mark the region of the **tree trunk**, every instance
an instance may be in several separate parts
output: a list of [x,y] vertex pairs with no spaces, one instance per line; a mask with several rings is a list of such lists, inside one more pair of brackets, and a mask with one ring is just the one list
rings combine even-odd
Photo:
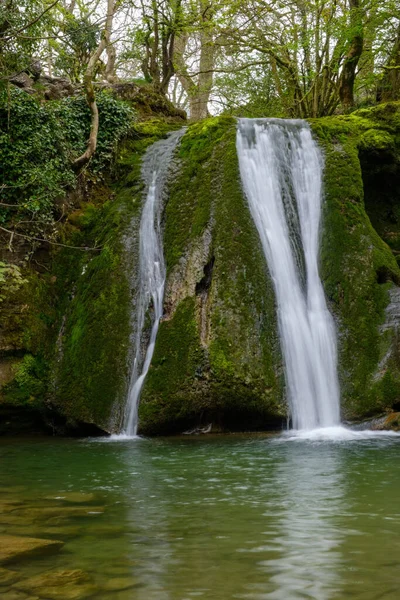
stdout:
[[84,87],[86,96],[86,100],[91,112],[91,126],[89,138],[86,150],[79,158],[74,161],[73,166],[75,170],[79,170],[88,163],[95,152],[97,145],[97,140],[99,125],[99,115],[93,83],[94,74],[99,59],[104,50],[109,46],[115,7],[114,0],[108,0],[107,5],[107,16],[105,25],[99,45],[90,57],[84,78]]
[[188,73],[184,60],[184,53],[187,42],[187,36],[181,36],[175,40],[175,63],[177,76],[189,99],[189,105],[190,119],[197,120],[203,119],[209,116],[208,108],[208,104],[213,83],[215,56],[215,47],[212,29],[212,22],[213,14],[211,6],[206,0],[201,0],[201,12],[202,26],[200,32],[200,53],[199,70],[197,81]]
[[364,37],[363,34],[363,21],[362,10],[360,7],[360,0],[350,0],[350,22],[351,38],[349,48],[344,60],[339,86],[339,94],[340,100],[345,111],[351,109],[354,105],[354,86],[357,66],[363,50]]
[[396,39],[387,64],[384,68],[385,72],[382,80],[377,91],[377,101],[388,102],[386,101],[400,100],[400,22],[399,24]]
[[110,83],[115,83],[117,79],[115,72],[116,54],[115,48],[113,44],[109,42],[106,49],[108,58],[104,74],[104,79]]

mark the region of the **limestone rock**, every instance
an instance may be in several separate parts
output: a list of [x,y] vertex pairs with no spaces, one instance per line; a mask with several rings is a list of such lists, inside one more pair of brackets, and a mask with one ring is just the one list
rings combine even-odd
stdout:
[[51,540],[45,539],[14,536],[2,534],[0,536],[0,564],[44,553],[57,551],[62,547],[64,543],[58,540]]
[[16,75],[11,78],[10,81],[13,84],[19,87],[24,89],[27,88],[31,88],[34,82],[33,80],[27,73],[23,72]]
[[99,590],[92,582],[89,575],[85,572],[81,570],[60,570],[49,571],[18,582],[14,587],[19,590],[36,594],[47,600],[83,600],[92,596]]

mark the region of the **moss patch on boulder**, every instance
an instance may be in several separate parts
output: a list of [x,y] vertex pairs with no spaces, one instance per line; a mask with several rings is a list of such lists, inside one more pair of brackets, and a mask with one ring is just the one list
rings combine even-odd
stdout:
[[368,110],[364,109],[346,117],[325,118],[313,121],[311,125],[325,153],[325,196],[321,258],[321,273],[328,299],[336,317],[339,335],[339,361],[343,417],[350,419],[359,419],[378,413],[392,405],[400,395],[400,370],[393,351],[395,332],[394,328],[383,328],[385,321],[385,313],[390,301],[389,289],[400,283],[400,272],[396,261],[389,247],[379,236],[372,225],[364,204],[363,159],[367,155],[377,155],[384,165],[394,160],[399,147],[398,142],[400,108],[399,104],[392,106],[383,106]]
[[170,433],[210,422],[223,429],[266,429],[280,425],[286,412],[283,396],[283,382],[275,313],[274,296],[260,242],[241,188],[236,148],[236,121],[228,116],[203,121],[190,127],[182,140],[179,152],[179,171],[174,175],[165,212],[165,229],[164,244],[167,267],[165,318],[161,323],[152,364],[145,383],[139,413],[139,429],[145,433]]

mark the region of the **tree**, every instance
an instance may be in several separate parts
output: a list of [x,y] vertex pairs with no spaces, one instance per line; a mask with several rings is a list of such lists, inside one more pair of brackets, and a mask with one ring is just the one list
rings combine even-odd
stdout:
[[87,147],[84,153],[74,161],[74,167],[77,171],[88,163],[96,150],[99,125],[99,117],[93,81],[97,64],[102,54],[111,43],[111,36],[114,16],[118,3],[114,0],[107,0],[107,12],[104,29],[102,32],[101,39],[97,47],[91,55],[87,67],[84,77],[84,87],[87,101],[91,114],[91,128]]
[[400,100],[400,18],[397,27],[397,31],[393,45],[388,57],[387,63],[383,66],[384,74],[377,91],[377,101]]
[[282,103],[289,116],[304,118],[328,115],[334,113],[342,97],[346,110],[354,101],[354,85],[357,72],[357,65],[362,51],[363,29],[366,10],[359,0],[271,0],[238,0],[231,8],[231,21],[224,33],[226,47],[230,52],[248,56],[248,62],[265,65],[272,75]]
[[358,63],[362,54],[364,41],[364,15],[361,6],[360,0],[349,0],[350,6],[350,23],[348,31],[349,37],[348,48],[344,60],[339,83],[339,95],[343,107],[346,111],[354,106],[354,86],[356,75],[356,71]]
[[[191,27],[191,35],[189,30],[182,32],[176,43],[174,60],[178,79],[188,97],[190,118],[196,120],[208,117],[208,104],[213,84],[213,77],[216,57],[215,28],[213,21],[215,10],[211,0],[199,0],[197,9],[198,13],[195,26]],[[198,73],[191,73],[188,64],[190,56],[194,56],[194,66]]]

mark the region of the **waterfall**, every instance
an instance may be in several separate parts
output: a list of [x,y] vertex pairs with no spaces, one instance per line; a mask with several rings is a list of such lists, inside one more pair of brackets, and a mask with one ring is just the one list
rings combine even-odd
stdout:
[[[139,288],[135,303],[136,319],[134,341],[134,358],[124,419],[123,433],[128,436],[136,436],[138,424],[138,408],[142,387],[151,363],[160,321],[163,313],[163,301],[166,272],[162,244],[161,217],[163,205],[163,193],[171,161],[175,150],[185,130],[184,129],[171,133],[167,138],[152,145],[145,154],[142,167],[142,178],[145,183],[145,200],[142,212],[139,233]],[[143,334],[147,313],[151,319],[151,329],[150,338],[143,358]]]
[[321,427],[331,427],[340,424],[339,389],[337,371],[336,333],[333,320],[328,310],[318,270],[319,230],[320,226],[322,191],[323,158],[307,123],[299,120],[259,119],[240,119],[237,132],[237,148],[242,181],[253,219],[257,228],[275,289],[281,345],[284,359],[287,393],[294,428],[309,430]]

